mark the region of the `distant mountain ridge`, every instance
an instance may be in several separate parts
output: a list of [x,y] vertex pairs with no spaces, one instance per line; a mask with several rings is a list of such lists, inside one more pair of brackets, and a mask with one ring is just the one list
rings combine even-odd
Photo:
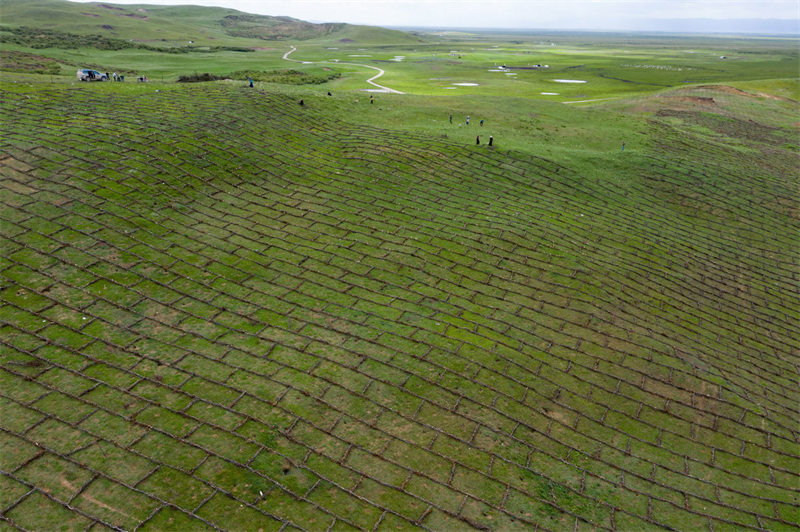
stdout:
[[341,35],[342,40],[361,42],[416,42],[419,38],[402,31],[340,23],[325,23],[317,24],[288,17],[251,14],[228,8],[195,6],[117,5],[105,2],[89,3],[76,3],[63,0],[2,0],[0,7],[0,28],[25,26],[81,34],[100,34],[104,36],[141,42],[193,43],[198,45],[219,46],[258,46],[259,41],[304,40]]

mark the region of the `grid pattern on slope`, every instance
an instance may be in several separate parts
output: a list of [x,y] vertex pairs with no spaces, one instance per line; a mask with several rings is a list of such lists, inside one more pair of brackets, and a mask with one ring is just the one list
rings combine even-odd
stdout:
[[[6,481],[20,492],[2,508],[4,518],[22,519],[18,509],[38,495],[93,522],[131,529],[174,514],[214,527],[256,520],[281,528],[376,527],[396,520],[436,529],[449,522],[476,526],[631,528],[640,525],[778,527],[797,521],[796,363],[796,265],[786,258],[791,239],[773,244],[747,236],[763,220],[786,229],[790,223],[775,210],[788,184],[753,193],[736,233],[654,206],[646,223],[638,219],[643,187],[617,191],[544,160],[527,160],[364,128],[337,137],[323,122],[304,132],[309,116],[280,98],[213,89],[203,96],[192,132],[125,115],[88,91],[33,101],[7,98],[19,122],[4,142],[3,176],[4,376],[4,442],[18,450],[2,465]],[[109,131],[88,128],[63,138],[53,122],[42,128],[36,116],[62,107],[62,120],[86,107],[137,133],[122,143]],[[86,480],[59,495],[36,474],[52,459]],[[189,113],[176,94],[135,102],[144,116]],[[673,186],[681,170],[654,156],[651,177]],[[165,477],[196,487],[201,501],[162,489]],[[263,125],[228,103],[233,96],[266,113]],[[138,464],[133,472],[116,470],[108,455]],[[729,198],[712,190],[703,195],[722,210]],[[708,167],[700,171],[731,180],[733,169]],[[130,497],[102,502],[104,490]],[[610,229],[628,227],[625,237]]]

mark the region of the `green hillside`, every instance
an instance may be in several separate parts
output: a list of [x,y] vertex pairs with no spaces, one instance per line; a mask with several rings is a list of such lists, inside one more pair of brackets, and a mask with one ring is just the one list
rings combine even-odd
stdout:
[[6,82],[0,96],[4,133],[0,142],[2,213],[0,404],[0,518],[20,529],[84,529],[93,525],[142,530],[409,530],[589,530],[791,530],[798,524],[798,361],[799,338],[797,149],[792,128],[780,124],[795,103],[719,86],[682,90],[587,115],[592,120],[627,120],[628,150],[570,151],[570,132],[549,131],[551,156],[464,141],[458,124],[437,135],[368,124],[402,100],[382,95],[377,106],[343,93],[251,89],[238,85],[112,84],[84,86]]
[[413,42],[419,40],[406,33],[392,30],[355,26],[344,24],[314,24],[287,17],[256,15],[241,12],[233,9],[191,6],[117,5],[110,3],[76,3],[63,0],[4,0],[0,9],[0,27],[26,26],[79,34],[98,34],[112,38],[173,45],[186,45],[189,41],[198,46],[257,46],[265,41],[278,41],[287,39],[302,40],[322,38],[359,40],[363,42]]
[[[462,531],[470,530],[787,531],[800,528],[800,157],[798,39],[608,34],[431,32],[422,36],[365,26],[320,24],[214,8],[3,0],[0,14],[0,530]],[[126,82],[79,83],[74,70],[87,67],[126,75]]]

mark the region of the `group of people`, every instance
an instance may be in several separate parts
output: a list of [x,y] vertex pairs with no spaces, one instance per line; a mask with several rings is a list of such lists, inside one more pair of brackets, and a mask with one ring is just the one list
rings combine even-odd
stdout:
[[[493,147],[493,136],[490,135],[489,138],[488,145]],[[470,117],[468,114],[466,117],[466,125],[469,126],[470,124]],[[481,143],[479,134],[476,138],[476,145],[480,145]],[[453,114],[449,114],[449,121],[451,125],[453,122]],[[480,127],[483,127],[484,123],[484,118],[479,121]]]
[[[470,125],[470,117],[468,114],[466,117],[466,124],[467,126]],[[450,114],[449,119],[450,124],[454,123],[453,122],[453,116],[454,115]],[[484,119],[481,119],[480,122],[480,126],[483,127],[484,123]]]
[[[489,135],[488,146],[493,146],[493,136]],[[476,145],[480,145],[481,143],[479,134],[476,138]],[[466,125],[470,125],[470,117],[468,114],[466,117]],[[250,78],[248,78],[249,87],[253,87],[253,80]],[[373,95],[370,95],[370,104],[374,104],[374,99]],[[304,100],[300,99],[298,103],[300,106],[304,106]],[[453,122],[453,116],[451,113],[449,117],[450,124],[454,123]],[[480,119],[480,126],[483,127],[484,123],[484,119]],[[326,95],[331,96],[330,90]],[[623,144],[623,151],[624,149],[624,142]]]
[[[118,73],[114,72],[110,75],[106,72],[106,78],[114,81],[115,82],[125,82],[125,76],[121,74],[116,74]],[[149,80],[147,76],[139,76],[137,79],[138,82],[148,82]]]
[[[117,74],[116,72],[111,73],[113,74],[105,73],[105,77],[107,80],[111,80],[115,82],[125,82],[125,76],[121,74]],[[147,82],[150,80],[145,76],[139,76],[137,79],[138,82]]]

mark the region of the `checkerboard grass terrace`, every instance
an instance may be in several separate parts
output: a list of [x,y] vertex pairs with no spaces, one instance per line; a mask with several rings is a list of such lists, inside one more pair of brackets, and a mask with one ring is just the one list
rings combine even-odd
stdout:
[[123,96],[56,87],[29,92],[4,89],[0,168],[2,215],[0,406],[0,514],[5,522],[24,529],[74,528],[283,530],[496,529],[506,530],[793,529],[799,524],[798,347],[797,180],[792,156],[776,150],[765,167],[761,152],[687,140],[657,119],[640,173],[614,184],[545,159],[355,124],[333,124],[320,104],[301,107],[289,96],[213,84]]

